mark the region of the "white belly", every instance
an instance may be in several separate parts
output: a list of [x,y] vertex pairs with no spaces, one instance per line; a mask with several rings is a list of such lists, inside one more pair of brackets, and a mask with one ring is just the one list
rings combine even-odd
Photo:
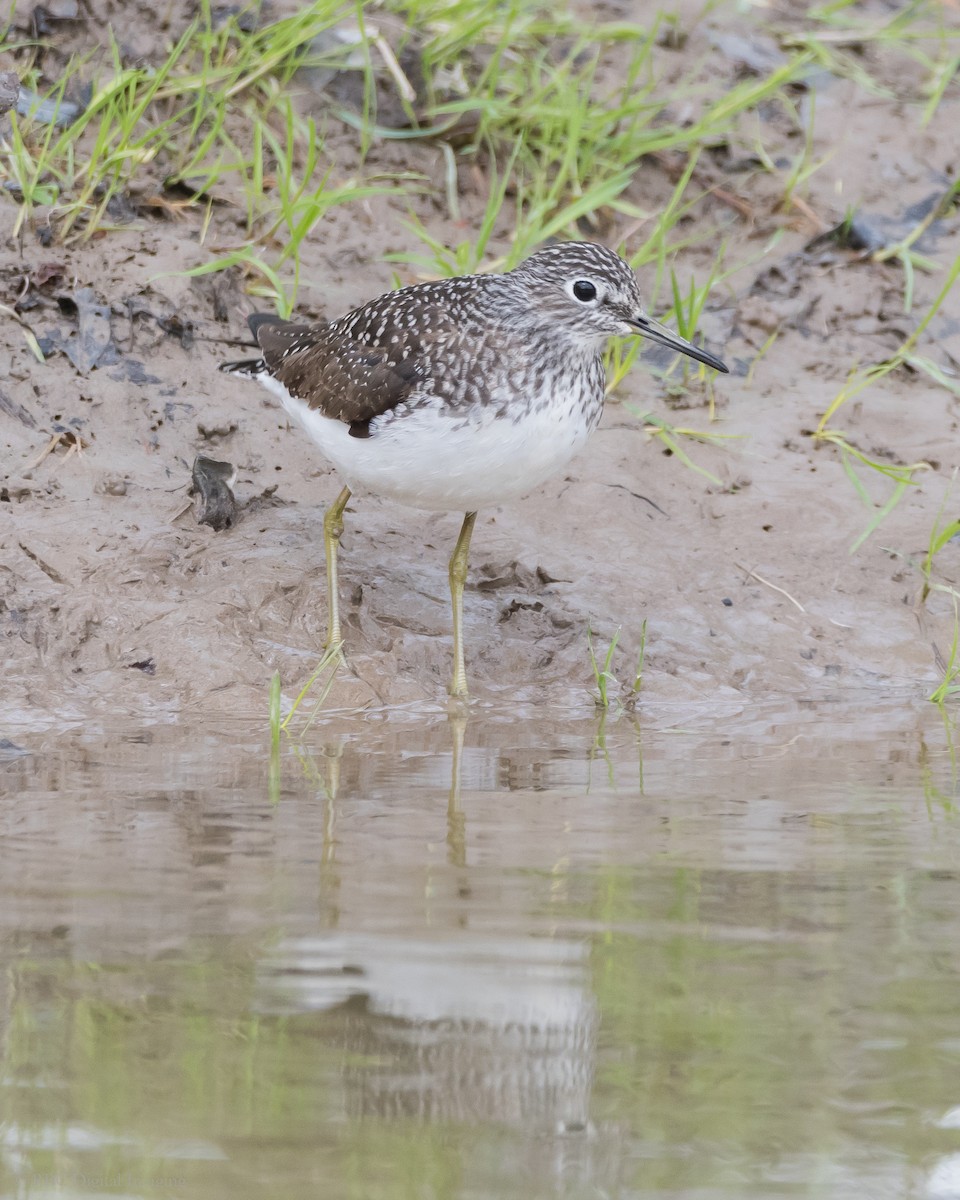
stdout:
[[429,406],[404,410],[381,423],[375,418],[370,438],[352,437],[345,422],[325,417],[288,393],[280,383],[264,374],[259,381],[281,400],[286,410],[299,421],[326,457],[336,467],[351,490],[364,489],[413,507],[443,511],[474,511],[529,492],[564,466],[581,449],[600,416],[599,405],[585,406],[580,393],[554,398],[516,419],[496,415],[493,407],[476,410],[469,420],[445,417]]

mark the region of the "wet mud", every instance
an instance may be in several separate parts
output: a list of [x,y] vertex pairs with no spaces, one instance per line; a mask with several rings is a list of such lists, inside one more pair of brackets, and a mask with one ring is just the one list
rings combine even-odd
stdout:
[[[836,423],[853,444],[880,461],[929,464],[882,526],[853,554],[850,548],[890,489],[879,475],[865,478],[873,508],[864,507],[834,450],[809,435],[855,365],[881,361],[897,349],[942,285],[942,274],[916,275],[913,313],[905,315],[903,270],[868,258],[872,238],[888,237],[939,194],[955,165],[959,98],[948,95],[925,128],[902,100],[879,99],[849,80],[822,75],[803,104],[816,103],[812,159],[823,164],[804,182],[800,205],[783,206],[776,180],[740,170],[737,159],[758,132],[743,126],[735,144],[706,152],[697,168],[704,196],[687,218],[722,230],[726,264],[743,264],[714,289],[700,331],[733,372],[714,383],[715,422],[697,385],[676,396],[641,364],[614,395],[586,452],[528,498],[479,514],[465,605],[468,671],[475,700],[588,710],[593,704],[587,629],[602,652],[620,629],[611,670],[628,692],[647,621],[642,703],[732,709],[769,697],[925,696],[940,680],[954,625],[949,595],[934,593],[921,608],[919,564],[957,464],[957,398],[922,373],[901,368],[845,406]],[[5,708],[16,723],[60,723],[116,712],[149,718],[263,714],[273,672],[293,696],[318,662],[326,620],[321,516],[342,484],[265,391],[216,370],[246,337],[245,316],[258,305],[232,276],[190,280],[178,273],[207,259],[192,222],[139,213],[93,241],[45,245],[32,229],[5,239],[0,276],[0,393],[0,608]],[[349,660],[327,700],[331,708],[443,703],[452,659],[446,569],[461,517],[420,513],[358,493],[350,503],[341,553],[342,612]],[[411,205],[440,241],[461,241],[483,209],[485,193],[466,167],[459,227],[425,198],[374,197],[347,212],[334,209],[304,250],[299,314],[331,318],[389,288],[395,268],[384,256],[417,244],[402,222]],[[235,466],[236,511],[220,528],[198,523],[191,473],[198,456]],[[952,296],[918,348],[952,378],[960,367],[960,296]],[[373,147],[366,169],[440,171],[440,148],[410,142]],[[652,213],[671,194],[671,162],[640,162],[627,198]],[[635,412],[722,437],[716,442],[683,442],[701,474],[664,449]],[[797,156],[803,138],[773,110],[755,114],[767,152]],[[960,250],[960,219],[949,212],[928,232],[924,252],[945,264]],[[661,53],[662,69],[679,73],[706,50],[701,29],[683,48]],[[744,70],[735,42],[714,52],[718,93]],[[721,8],[713,32],[764,45],[745,17]],[[686,252],[680,270],[705,279],[714,246]],[[353,131],[330,124],[327,149],[349,162]],[[827,236],[851,207],[863,217],[854,239]],[[947,584],[957,552],[948,546],[939,560]],[[230,214],[216,210],[215,233],[226,239]],[[615,222],[601,234],[614,244],[624,232]],[[25,329],[45,352],[38,363]]]

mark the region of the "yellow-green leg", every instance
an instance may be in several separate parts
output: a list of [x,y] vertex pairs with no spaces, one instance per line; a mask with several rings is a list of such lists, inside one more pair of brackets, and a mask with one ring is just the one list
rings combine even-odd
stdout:
[[343,513],[351,495],[350,488],[344,487],[333,504],[328,509],[323,520],[328,598],[328,631],[325,645],[328,650],[342,645],[342,636],[339,613],[339,598],[337,554],[343,530]]
[[449,578],[452,602],[453,624],[453,646],[454,670],[449,692],[453,697],[467,697],[467,684],[464,658],[462,624],[463,612],[463,591],[467,575],[470,542],[476,520],[477,512],[470,512],[465,515],[459,536],[449,564]]

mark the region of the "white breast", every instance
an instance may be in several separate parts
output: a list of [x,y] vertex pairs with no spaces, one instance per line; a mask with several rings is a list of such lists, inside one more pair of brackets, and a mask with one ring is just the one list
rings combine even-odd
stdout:
[[498,415],[495,405],[452,416],[434,400],[402,406],[372,421],[370,438],[352,437],[345,422],[325,417],[291,394],[278,381],[263,373],[259,379],[303,427],[352,490],[363,489],[413,507],[442,511],[475,511],[531,491],[565,465],[581,449],[600,417],[603,396],[586,382],[561,394],[551,391],[533,398],[529,407],[513,404],[508,415]]

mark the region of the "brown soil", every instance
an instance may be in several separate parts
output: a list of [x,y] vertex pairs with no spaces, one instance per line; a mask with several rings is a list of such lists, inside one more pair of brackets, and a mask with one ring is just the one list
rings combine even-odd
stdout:
[[[910,228],[909,208],[942,191],[957,163],[960,93],[953,84],[930,125],[920,128],[921,71],[867,52],[867,65],[902,98],[884,100],[841,78],[817,78],[814,161],[827,160],[799,192],[803,206],[777,210],[782,177],[737,174],[735,160],[759,135],[772,158],[798,156],[803,142],[775,105],[743,122],[737,144],[702,159],[704,198],[688,220],[715,224],[729,263],[748,263],[716,290],[700,328],[733,368],[716,382],[717,432],[735,440],[689,447],[694,461],[724,481],[719,487],[664,452],[620,402],[611,403],[587,451],[563,474],[523,501],[480,514],[466,601],[468,668],[475,699],[572,709],[591,705],[587,626],[602,650],[622,626],[614,671],[631,681],[644,620],[648,624],[643,704],[672,703],[706,712],[773,697],[861,693],[865,701],[925,695],[941,677],[934,646],[949,653],[953,614],[946,594],[935,594],[920,613],[918,564],[956,464],[957,399],[922,375],[899,371],[843,409],[835,423],[864,451],[892,462],[931,464],[892,515],[855,555],[849,547],[870,518],[831,448],[817,450],[809,434],[853,366],[889,357],[936,294],[943,275],[917,276],[914,312],[903,316],[903,272],[834,246],[804,249],[816,233],[840,221],[847,207]],[[310,444],[257,386],[218,374],[217,362],[242,354],[225,341],[244,337],[244,316],[256,306],[233,279],[215,285],[168,274],[205,260],[194,220],[141,219],[91,242],[43,247],[31,231],[6,243],[0,302],[12,306],[30,278],[40,304],[22,315],[39,337],[68,337],[82,318],[111,338],[115,351],[86,372],[61,351],[37,365],[15,320],[0,323],[0,603],[6,716],[29,725],[86,719],[91,713],[263,715],[271,674],[279,668],[287,695],[294,695],[317,661],[326,620],[321,519],[341,485]],[[460,521],[355,497],[340,558],[349,664],[328,700],[330,707],[443,703],[451,663],[446,565]],[[393,269],[384,254],[418,245],[402,223],[409,201],[375,200],[332,216],[314,232],[304,259],[300,314],[332,317],[390,287]],[[240,519],[221,533],[197,524],[187,490],[197,453],[237,464]],[[708,429],[706,396],[696,391],[677,412],[659,384],[641,365],[615,397],[681,425]],[[682,49],[658,52],[665,79],[708,60],[718,94],[744,69],[729,46],[712,50],[701,26]],[[434,236],[453,243],[466,237],[483,203],[482,178],[463,166],[464,222],[455,227],[428,196],[412,201]],[[960,367],[960,296],[954,292],[918,349],[949,372]],[[438,147],[405,143],[376,149],[367,169],[441,171]],[[670,163],[645,160],[627,195],[638,206],[654,210],[671,193]],[[960,253],[956,215],[938,224],[922,249],[944,264]],[[722,8],[710,29],[758,44],[759,32],[744,18]],[[161,330],[148,313],[193,322],[192,346]],[[680,276],[707,277],[707,250],[684,256]],[[137,45],[149,40],[145,14],[129,4],[113,26],[137,20]],[[328,148],[348,162],[352,131],[332,127]],[[878,502],[888,494],[879,478],[866,481]],[[948,545],[941,569],[952,570],[957,551]],[[764,356],[756,353],[777,327],[780,334]],[[96,37],[81,24],[70,37]]]

